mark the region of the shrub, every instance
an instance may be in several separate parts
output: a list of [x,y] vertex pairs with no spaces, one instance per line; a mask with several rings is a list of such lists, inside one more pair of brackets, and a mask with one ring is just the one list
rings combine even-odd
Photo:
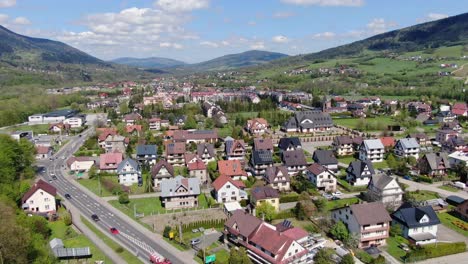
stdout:
[[280,203],[286,203],[293,202],[297,202],[299,198],[299,195],[296,193],[290,193],[292,194],[282,195],[280,197]]
[[292,210],[284,210],[286,211],[281,211],[277,213],[274,215],[274,219],[283,219],[290,218],[294,217],[294,212],[293,214]]
[[128,204],[130,201],[128,193],[124,192],[121,192],[119,195],[118,200],[120,204]]
[[421,176],[418,176],[415,180],[415,181],[420,182],[433,183],[433,182],[432,178],[425,176],[419,175]]
[[70,214],[70,212],[69,214],[68,212],[64,214],[63,219],[64,223],[66,226],[70,226],[72,223],[72,218]]
[[169,226],[165,226],[163,233],[163,237],[169,238],[170,230],[171,232],[171,227]]
[[366,252],[362,250],[357,250],[356,253],[356,257],[361,261],[366,264],[374,263],[373,262],[374,260],[371,255]]
[[120,246],[116,248],[115,251],[115,252],[120,253],[121,253],[125,250]]
[[406,260],[410,262],[422,260],[430,258],[434,258],[464,252],[466,251],[466,242],[457,242],[455,243],[438,243],[427,245],[422,246],[417,248],[406,255]]

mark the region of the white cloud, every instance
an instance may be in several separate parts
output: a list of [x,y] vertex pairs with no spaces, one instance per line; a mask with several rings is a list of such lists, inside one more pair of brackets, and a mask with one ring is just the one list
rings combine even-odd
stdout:
[[206,46],[214,48],[218,48],[219,46],[220,45],[216,43],[211,41],[204,41],[200,42],[200,45],[205,46]]
[[286,11],[279,11],[281,12],[277,12],[273,14],[273,18],[277,18],[279,19],[292,17],[296,15],[295,13]]
[[230,42],[229,42],[225,40],[220,43],[224,46],[229,46],[230,44]]
[[385,19],[381,18],[375,18],[365,26],[369,29],[371,33],[375,34],[379,34],[387,31],[392,28],[396,27],[398,24],[395,22],[386,22]]
[[209,5],[210,0],[159,0],[155,2],[155,5],[163,10],[165,10],[171,12],[188,12],[196,9],[200,9],[207,8]]
[[449,17],[450,16],[446,14],[436,13],[430,13],[425,16],[425,17],[417,19],[417,22],[421,23],[426,22],[442,19]]
[[6,22],[8,20],[9,16],[5,14],[0,14],[0,23],[2,23],[2,24]]
[[18,17],[16,18],[11,22],[17,25],[28,25],[32,23],[26,18],[24,17]]
[[250,46],[251,49],[258,50],[266,49],[265,43],[262,41],[259,41],[252,43]]
[[364,5],[364,0],[281,0],[281,2],[289,4],[300,5],[306,6],[307,5],[329,6],[360,6]]
[[274,36],[272,39],[273,42],[278,43],[285,43],[289,42],[289,40],[286,36],[280,35],[276,35],[278,36]]
[[318,33],[313,35],[312,37],[315,39],[332,39],[336,37],[337,35],[336,33],[332,32],[321,32],[323,33]]
[[0,8],[3,8],[12,7],[16,5],[16,0],[0,0]]
[[162,42],[158,45],[162,48],[168,48],[181,49],[184,47],[181,44],[168,42]]

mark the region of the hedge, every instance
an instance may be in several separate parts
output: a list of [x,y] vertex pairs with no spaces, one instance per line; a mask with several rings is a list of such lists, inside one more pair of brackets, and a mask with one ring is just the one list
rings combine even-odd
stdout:
[[182,227],[183,232],[191,231],[191,230],[200,228],[201,227],[206,228],[204,229],[215,228],[220,228],[224,227],[225,219],[209,219],[211,220],[206,220],[194,222],[189,224],[183,224]]
[[281,195],[280,198],[280,203],[286,203],[293,202],[297,202],[299,197],[299,194],[295,193],[291,193],[293,194]]
[[421,176],[423,175],[419,176],[414,180],[418,182],[422,182],[431,183],[432,185],[433,181],[432,178],[425,176]]
[[432,244],[421,246],[410,252],[406,255],[405,260],[410,262],[414,261],[418,261],[426,259],[439,257],[465,252],[466,250],[466,242],[446,243],[439,243],[441,242]]
[[275,214],[276,215],[272,218],[275,219],[282,219],[293,218],[294,216],[294,214],[292,210],[283,210],[285,211],[281,211]]

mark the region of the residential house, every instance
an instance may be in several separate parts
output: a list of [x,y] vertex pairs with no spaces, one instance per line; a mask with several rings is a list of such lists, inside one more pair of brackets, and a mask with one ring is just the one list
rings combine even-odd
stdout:
[[142,129],[142,125],[127,125],[125,128],[126,132],[131,135],[136,136],[140,136]]
[[386,137],[381,137],[380,139],[386,151],[387,151],[394,148],[396,144],[396,141],[394,137],[388,136]]
[[421,146],[419,147],[426,147],[431,145],[431,142],[427,134],[423,133],[414,133],[409,135],[405,138],[412,138],[416,139],[417,143]]
[[349,136],[336,136],[333,140],[332,146],[333,150],[334,153],[338,156],[345,156],[352,155],[354,154],[353,143],[352,138]]
[[222,203],[235,201],[239,201],[248,199],[248,195],[244,190],[245,186],[243,182],[241,181],[234,180],[231,178],[223,175],[218,177],[212,184],[214,191],[213,189],[215,199],[218,203]]
[[331,214],[332,218],[335,222],[342,221],[347,227],[349,232],[356,235],[359,241],[358,248],[366,248],[372,246],[386,246],[386,240],[389,236],[391,218],[382,202],[373,202],[371,203],[355,204],[338,209],[332,210]]
[[128,138],[126,138],[122,136],[115,134],[117,135],[109,135],[104,141],[104,148],[106,152],[107,153],[116,152],[124,153],[126,152],[126,148],[129,141]]
[[268,138],[254,138],[254,144],[253,149],[256,150],[264,150],[269,151],[273,153],[274,152],[274,148],[273,144],[272,139]]
[[71,125],[62,123],[54,123],[49,125],[49,131],[57,133],[63,133],[67,134],[69,133],[71,129]]
[[184,163],[184,155],[186,152],[185,142],[176,142],[174,143],[167,143],[166,146],[165,155],[166,159],[171,165],[178,166],[182,166]]
[[246,125],[245,130],[252,135],[261,135],[267,132],[269,127],[267,120],[263,118],[255,118],[253,119],[247,120],[247,124]]
[[379,139],[370,139],[368,140],[363,140],[363,141],[359,148],[359,159],[364,161],[365,160],[369,160],[374,163],[375,162],[382,162],[384,158],[385,148],[382,143]]
[[437,153],[427,153],[422,156],[418,161],[417,165],[419,169],[420,174],[431,176],[443,176],[447,174],[447,172],[451,167],[447,153],[443,152]]
[[422,245],[437,242],[437,232],[440,221],[437,215],[431,206],[424,206],[420,207],[403,207],[394,212],[391,217],[393,218],[392,225],[399,225],[402,232],[403,237],[407,238],[410,242],[416,245]]
[[437,113],[436,117],[440,124],[441,123],[446,123],[453,122],[455,121],[457,116],[451,113],[453,112],[450,111],[442,111],[438,113]]
[[307,263],[311,257],[306,248],[308,238],[308,234],[305,230],[291,226],[289,222],[281,223],[275,226],[267,223],[241,210],[232,211],[231,217],[225,222],[224,229],[224,239],[225,243],[230,243],[236,247],[244,247],[252,263],[280,264],[291,263]]
[[142,164],[152,165],[156,164],[157,156],[157,146],[155,145],[137,145],[136,152],[136,157],[138,161]]
[[22,208],[26,211],[32,213],[56,213],[56,202],[55,197],[57,193],[56,188],[44,181],[40,179],[23,195],[22,200]]
[[353,137],[353,148],[355,152],[359,151],[359,149],[364,139],[362,138],[364,137],[357,136],[355,137]]
[[399,157],[404,158],[413,157],[417,159],[419,158],[420,147],[415,138],[403,138],[398,140],[395,146],[394,151],[395,155]]
[[290,189],[290,178],[287,167],[285,166],[276,166],[272,167],[268,167],[266,170],[264,177],[265,182],[271,187],[280,191],[289,191]]
[[328,192],[332,192],[336,191],[336,188],[337,180],[331,171],[318,163],[314,163],[308,167],[306,173],[306,175],[308,178],[312,183],[318,190],[322,190]]
[[281,156],[283,164],[286,166],[288,171],[290,175],[295,175],[305,170],[308,164],[307,163],[305,155],[303,150],[301,149],[295,149],[297,150],[287,151],[283,152],[282,156]]
[[36,146],[36,159],[40,159],[38,160],[45,159],[49,159],[53,154],[53,150],[50,146],[46,146],[40,145],[38,146]]
[[195,144],[206,143],[216,143],[218,140],[218,135],[217,130],[197,130],[193,131],[183,130],[176,130],[173,134],[173,141],[176,142],[182,142],[186,144],[195,143]]
[[142,116],[138,113],[131,113],[126,115],[125,115],[122,120],[126,125],[135,125],[138,121],[142,120]]
[[177,127],[181,127],[185,126],[185,123],[187,119],[187,116],[185,115],[179,115],[181,116],[176,116],[174,119],[174,125],[179,126]]
[[285,122],[281,128],[285,132],[296,132],[305,133],[317,131],[326,131],[330,130],[333,126],[333,122],[329,114],[319,111],[301,111],[299,112],[295,112],[295,115]]
[[202,108],[204,113],[207,118],[211,118],[215,120],[215,122],[219,123],[220,124],[224,124],[228,123],[227,118],[223,110],[217,105],[213,103],[209,102],[205,102],[202,104]]
[[195,161],[187,163],[188,172],[190,177],[195,177],[199,179],[200,183],[205,184],[208,182],[208,174],[207,167],[205,164],[200,158],[196,157]]
[[369,183],[371,178],[375,173],[373,166],[371,161],[367,160],[364,161],[358,160],[354,161],[352,161],[349,165],[346,170],[347,175],[346,180],[353,186],[367,186]]
[[468,165],[468,148],[465,149],[460,151],[456,151],[448,155],[449,159],[449,163],[453,166],[464,163],[467,167]]
[[179,175],[174,178],[166,179],[162,180],[161,185],[161,199],[162,203],[166,209],[170,209],[191,208],[198,206],[198,197],[200,194],[200,182],[198,178],[185,178]]
[[153,166],[150,173],[153,180],[153,187],[154,189],[159,191],[161,186],[161,182],[166,179],[170,179],[174,177],[174,169],[172,165],[165,160],[161,160],[157,162],[155,166]]
[[122,162],[123,158],[123,154],[118,152],[112,152],[114,153],[109,153],[101,154],[100,157],[100,165],[99,167],[100,171],[113,172],[117,170],[119,164]]
[[289,151],[298,149],[302,149],[302,145],[298,137],[290,137],[286,138],[281,138],[279,141],[278,146],[280,153],[284,152],[285,151]]
[[143,184],[142,180],[141,169],[137,161],[134,160],[130,158],[127,158],[120,163],[119,164],[117,168],[117,172],[119,181],[119,184],[124,184],[122,185],[130,186],[136,183],[141,186]]
[[69,125],[70,125],[71,128],[79,128],[83,126],[84,122],[83,117],[77,116],[73,116],[75,117],[70,117],[64,120],[63,123]]
[[261,177],[264,175],[266,168],[274,166],[273,165],[273,159],[272,154],[270,151],[262,150],[260,151],[252,151],[252,153],[250,161],[250,165],[253,172],[255,176],[259,176]]
[[385,174],[374,174],[371,178],[367,190],[366,196],[369,201],[378,201],[383,203],[388,208],[395,209],[399,207],[402,203],[403,199],[403,193],[404,193],[402,189],[394,177],[389,176]]
[[452,114],[456,116],[462,116],[467,117],[468,115],[468,104],[466,103],[455,103],[452,108]]
[[170,124],[169,120],[163,120],[159,118],[152,118],[148,120],[149,125],[149,129],[152,130],[160,130],[163,128],[168,128]]
[[91,169],[91,167],[95,165],[95,161],[93,158],[89,157],[77,157],[71,156],[67,161],[67,165],[70,170],[71,171],[76,173],[87,172]]
[[245,140],[235,140],[230,138],[229,140],[225,141],[225,147],[226,159],[231,160],[237,159],[238,160],[244,160],[246,152],[246,145],[244,141]]
[[278,190],[271,188],[273,187],[267,186],[259,186],[254,188],[251,192],[251,197],[250,201],[253,206],[256,207],[265,202],[269,203],[270,204],[274,207],[276,212],[280,211],[279,210],[279,194]]
[[96,128],[96,132],[98,135],[98,144],[101,148],[105,148],[105,140],[109,137],[117,134],[117,130],[114,128]]
[[455,210],[460,218],[464,220],[464,221],[468,221],[468,199],[466,199],[463,203],[459,204],[455,209]]
[[459,135],[459,133],[453,130],[449,129],[438,129],[436,133],[436,141],[440,143],[441,144],[443,144],[451,138],[454,137],[458,137]]
[[457,151],[463,150],[468,147],[467,143],[465,141],[462,137],[456,136],[457,137],[452,137],[450,138],[442,144],[442,150],[446,152],[451,153]]
[[208,162],[214,161],[216,157],[215,149],[213,144],[206,143],[202,143],[197,145],[197,156],[202,159],[202,160],[207,166]]
[[338,171],[338,161],[331,150],[323,150],[317,149],[319,150],[315,150],[312,158],[315,162],[320,164],[321,165],[334,172]]
[[233,179],[234,180],[246,180],[247,178],[247,174],[243,168],[241,163],[240,160],[221,160],[219,161],[218,162],[218,169],[220,176],[227,176]]

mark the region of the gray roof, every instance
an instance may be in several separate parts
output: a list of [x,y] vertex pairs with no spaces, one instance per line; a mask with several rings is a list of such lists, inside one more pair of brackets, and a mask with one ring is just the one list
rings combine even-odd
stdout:
[[[174,178],[162,180],[161,185],[161,197],[169,197],[186,196],[187,194],[192,195],[200,195],[200,182],[198,178],[185,178],[179,175]],[[177,192],[181,188],[187,189],[187,192]]]
[[385,174],[381,173],[373,175],[372,174],[371,181],[368,186],[372,185],[378,189],[381,190],[385,189],[385,188],[390,182],[394,180],[394,178]]
[[359,225],[369,225],[386,222],[390,222],[391,218],[382,202],[371,202],[373,203],[354,204],[349,206]]
[[200,143],[202,144],[197,145],[197,154],[200,158],[202,156],[206,149],[210,156],[211,157],[215,157],[215,153],[214,146],[213,144],[204,143]]
[[231,217],[225,222],[225,226],[234,229],[234,225],[237,225],[237,229],[240,234],[245,237],[248,237],[257,227],[263,223],[260,219],[248,213],[247,213],[243,210],[237,210],[233,212]]
[[[139,171],[139,167],[138,162],[130,158],[126,158],[120,163],[119,164],[117,168],[117,174],[126,173],[121,170],[125,167],[125,166],[127,163],[132,167],[134,171]],[[132,171],[131,173],[133,173]]]
[[[440,224],[440,221],[436,214],[431,206],[425,206],[421,207],[417,207],[401,208],[396,211],[392,214],[392,218],[400,223],[405,226],[411,228],[428,226]],[[420,221],[424,216],[425,214],[429,218],[429,222],[420,223]]]
[[153,166],[151,170],[151,174],[153,179],[156,178],[164,178],[168,176],[159,174],[160,171],[162,167],[166,168],[166,169],[171,177],[174,177],[174,169],[172,165],[165,160],[160,160],[160,161],[156,163],[157,164]]
[[369,140],[364,140],[363,143],[366,149],[366,150],[375,149],[384,149],[384,147],[380,139],[367,139]]
[[283,163],[287,166],[303,166],[307,165],[307,163],[305,155],[303,150],[301,149],[295,149],[297,150],[287,151],[283,152],[282,157]]
[[157,146],[155,145],[137,145],[136,154],[137,156],[142,155],[157,155]]
[[281,172],[283,177],[285,177],[285,180],[276,182],[289,182],[290,180],[290,179],[287,168],[284,166],[275,166],[273,167],[268,167],[266,170],[265,175],[265,179],[270,183],[274,182],[275,179],[277,175]]
[[362,174],[364,170],[365,166],[367,166],[369,171],[370,171],[371,175],[369,176],[371,176],[375,174],[375,172],[371,161],[369,160],[362,161],[360,160],[355,160],[350,163],[346,170],[346,172],[353,176],[357,178],[365,178],[370,177]]
[[251,192],[251,196],[255,198],[255,200],[269,199],[272,198],[279,198],[280,195],[279,194],[278,190],[271,188],[273,187],[267,186],[257,186],[259,187],[255,187]]
[[274,149],[272,139],[268,138],[255,138],[254,141],[254,149],[257,150],[269,150],[269,149],[273,150]]
[[403,138],[399,140],[398,139],[397,145],[399,144],[401,145],[403,149],[420,148],[420,146],[416,140],[415,138]]
[[313,160],[318,163],[322,165],[327,165],[338,164],[338,161],[334,155],[333,151],[329,150],[315,150],[313,156]]
[[302,146],[300,141],[298,137],[289,137],[287,138],[281,138],[278,144],[279,149],[284,150],[286,150],[289,146],[293,146],[295,148],[299,146]]
[[353,143],[353,139],[349,136],[336,136],[334,139],[335,142],[339,145],[351,144]]
[[268,164],[272,164],[273,162],[272,154],[270,151],[264,150],[261,150],[257,151],[253,151],[252,154],[251,160],[253,165],[259,165]]
[[[307,129],[308,128],[315,128],[328,127],[333,126],[333,122],[329,114],[321,111],[299,111],[294,113],[296,114],[284,123],[283,127],[290,128],[297,128],[299,127]],[[305,121],[309,120],[310,122]]]
[[438,168],[439,164],[443,163],[444,167],[448,170],[451,166],[449,162],[447,153],[443,152],[439,153],[428,153],[423,156],[422,159],[426,159],[431,169],[431,170],[435,170]]

